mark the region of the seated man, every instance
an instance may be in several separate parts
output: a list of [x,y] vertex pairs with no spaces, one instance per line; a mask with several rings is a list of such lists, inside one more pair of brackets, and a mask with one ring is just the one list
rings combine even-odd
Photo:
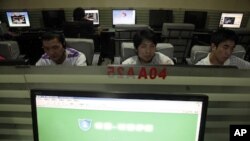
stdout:
[[73,20],[76,21],[81,21],[92,22],[93,24],[93,22],[88,20],[87,18],[86,20],[85,11],[83,8],[79,7],[78,7],[74,9],[73,12]]
[[169,57],[159,52],[156,52],[156,48],[157,40],[155,35],[152,31],[148,30],[143,30],[139,32],[133,37],[133,41],[134,45],[137,55],[129,58],[122,62],[122,64],[126,64],[145,65],[149,65],[162,64],[173,65],[174,63]]
[[84,54],[72,48],[66,48],[66,43],[64,35],[60,33],[46,32],[42,37],[42,43],[45,54],[43,54],[36,64],[36,66],[37,66],[59,65],[78,66],[86,66],[86,58]]
[[222,65],[235,66],[242,69],[250,69],[250,63],[242,59],[232,55],[232,53],[238,41],[238,38],[235,32],[231,30],[225,29],[219,29],[219,30],[212,34],[211,41],[211,51],[206,58],[203,59],[196,63],[198,64],[195,65]]

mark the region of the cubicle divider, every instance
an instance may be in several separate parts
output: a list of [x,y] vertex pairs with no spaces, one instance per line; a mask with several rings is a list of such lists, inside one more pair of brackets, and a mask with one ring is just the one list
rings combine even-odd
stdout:
[[30,89],[49,89],[95,91],[137,92],[152,93],[175,94],[204,94],[209,96],[208,110],[205,134],[205,141],[229,141],[229,125],[250,125],[250,70],[240,70],[233,68],[182,67],[174,66],[161,66],[155,67],[151,66],[143,67],[134,67],[110,66],[104,67],[92,66],[90,67],[4,67],[0,67],[0,141],[33,141],[31,108],[30,101]]

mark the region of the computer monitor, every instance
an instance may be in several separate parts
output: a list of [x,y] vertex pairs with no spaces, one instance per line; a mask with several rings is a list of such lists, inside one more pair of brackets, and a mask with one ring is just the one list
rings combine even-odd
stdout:
[[34,135],[34,141],[61,141],[72,140],[76,141],[80,140],[97,141],[108,141],[112,140],[116,141],[120,140],[129,141],[164,141],[168,140],[181,141],[202,141],[204,133],[206,112],[208,99],[208,96],[181,95],[177,95],[150,93],[151,94],[139,93],[112,93],[75,91],[31,90],[31,97]]
[[164,23],[172,23],[173,21],[173,11],[171,10],[150,10],[149,13],[149,26],[154,29],[162,29],[163,22]]
[[112,12],[112,18],[113,16],[112,21],[113,25],[122,24],[126,24],[130,25],[132,24],[136,24],[136,10],[132,9],[113,9]]
[[207,18],[207,12],[203,11],[185,11],[184,19],[184,23],[190,23],[195,25],[195,29],[205,29]]
[[30,24],[29,15],[27,11],[10,11],[6,12],[7,19],[9,27],[11,28],[15,28],[30,27]]
[[95,25],[99,25],[99,10],[85,10],[85,15],[87,19],[93,21],[94,26]]
[[42,13],[44,25],[45,28],[49,28],[53,29],[56,28],[54,29],[62,28],[62,26],[65,21],[65,14],[64,10],[60,9],[58,10],[42,10]]
[[93,34],[94,34],[95,31],[94,26],[92,22],[75,21],[66,21],[63,25],[63,30],[65,37],[72,38],[86,37],[86,36],[88,37]]
[[243,13],[222,13],[221,16],[220,20],[219,27],[232,28],[240,28],[243,16]]

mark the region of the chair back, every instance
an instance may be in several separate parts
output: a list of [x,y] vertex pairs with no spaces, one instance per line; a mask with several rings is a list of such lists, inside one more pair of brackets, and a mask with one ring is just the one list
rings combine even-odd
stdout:
[[177,59],[177,63],[182,63],[183,61],[186,57],[190,49],[191,42],[192,40],[193,32],[195,28],[194,24],[184,23],[164,23],[162,29],[162,34],[165,39],[164,42],[169,43],[171,43],[174,47],[174,57],[178,58]]
[[87,65],[92,65],[92,63],[94,55],[94,44],[93,39],[89,39],[77,38],[66,38],[66,41],[67,47],[70,47],[75,49],[85,54],[86,58]]
[[20,54],[19,46],[17,42],[15,41],[0,41],[0,55],[4,57],[7,60],[13,60],[18,59],[18,58]]
[[115,56],[120,56],[121,52],[121,43],[123,42],[127,42],[132,41],[134,35],[139,31],[151,29],[150,28],[148,25],[139,24],[131,25],[119,24],[121,25],[115,25],[115,36],[114,40],[115,50]]
[[239,38],[238,44],[242,45],[246,50],[245,58],[244,59],[248,61],[250,61],[250,28],[241,28],[237,29],[233,29],[238,36]]

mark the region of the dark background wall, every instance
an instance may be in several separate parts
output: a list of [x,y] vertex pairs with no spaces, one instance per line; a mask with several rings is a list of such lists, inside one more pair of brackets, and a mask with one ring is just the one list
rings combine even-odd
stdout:
[[107,8],[118,7],[126,7],[149,8],[169,8],[192,9],[215,10],[222,10],[245,11],[249,11],[250,9],[250,1],[248,0],[194,0],[1,0],[0,3],[0,9],[21,8],[33,9],[42,8],[73,8],[77,6],[88,7],[103,7]]
[[217,28],[219,23],[220,17],[221,12],[243,12],[244,14],[242,23],[242,27],[247,27],[248,21],[250,14],[250,1],[248,0],[192,0],[129,0],[80,0],[31,0],[27,0],[23,1],[17,0],[10,0],[6,1],[0,1],[0,8],[1,20],[4,21],[6,20],[5,11],[10,10],[28,10],[30,15],[31,25],[34,29],[35,28],[43,27],[43,23],[42,19],[41,10],[46,9],[53,9],[64,8],[66,15],[66,20],[72,20],[72,12],[75,7],[91,8],[100,9],[100,22],[101,26],[106,27],[112,27],[112,15],[111,10],[115,8],[133,8],[137,10],[137,24],[148,24],[149,20],[149,9],[168,9],[173,10],[174,17],[174,22],[179,23],[183,22],[185,9],[186,10],[207,11],[208,13],[206,25],[207,28],[212,29]]

